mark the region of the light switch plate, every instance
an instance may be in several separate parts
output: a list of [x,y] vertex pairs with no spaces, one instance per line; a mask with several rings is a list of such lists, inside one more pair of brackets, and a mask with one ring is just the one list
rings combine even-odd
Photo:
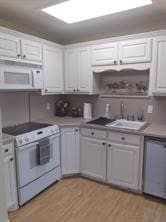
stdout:
[[148,105],[147,113],[148,112],[150,114],[154,113],[153,112],[153,105]]

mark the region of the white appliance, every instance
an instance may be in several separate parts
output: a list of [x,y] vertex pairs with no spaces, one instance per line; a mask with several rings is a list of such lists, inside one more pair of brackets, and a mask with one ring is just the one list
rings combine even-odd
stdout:
[[0,74],[1,80],[0,85],[0,89],[9,90],[25,90],[42,89],[43,87],[43,74],[41,69],[31,68],[32,67],[14,65],[8,64],[3,64],[1,65]]
[[[17,173],[18,197],[20,206],[22,205],[53,183],[58,180],[60,180],[61,175],[60,172],[60,136],[59,129],[57,125],[44,124],[40,123],[28,122],[30,123],[21,124],[16,126],[4,128],[2,132],[15,136],[15,149],[16,153]],[[39,143],[44,140],[48,140],[49,157],[48,161],[43,164],[39,163]]]
[[166,140],[159,139],[153,138],[149,138],[145,143],[145,148],[144,177],[144,193],[156,196],[161,198],[166,199]]
[[90,103],[84,103],[83,108],[83,118],[86,119],[92,119],[92,104]]

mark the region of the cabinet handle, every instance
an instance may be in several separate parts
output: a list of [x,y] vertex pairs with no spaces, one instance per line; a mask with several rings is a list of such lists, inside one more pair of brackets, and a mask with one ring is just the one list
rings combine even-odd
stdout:
[[7,149],[5,149],[6,154],[9,150]]
[[105,146],[107,144],[104,142],[101,144]]
[[117,63],[117,61],[115,59],[114,62],[115,66]]
[[91,135],[94,135],[94,132],[91,132]]
[[124,61],[120,60],[120,64],[123,64],[123,62]]
[[78,132],[78,129],[74,130],[77,132]]
[[26,58],[26,55],[23,55],[23,58]]
[[108,144],[108,147],[111,147],[111,144]]
[[19,54],[17,54],[18,59],[21,55]]
[[77,87],[77,92],[79,92],[79,89]]
[[121,138],[124,142],[125,138],[124,137]]
[[45,89],[45,92],[48,92],[48,89]]
[[77,90],[73,89],[73,93],[74,92]]
[[13,156],[11,159],[10,157],[10,161],[13,161],[14,160]]

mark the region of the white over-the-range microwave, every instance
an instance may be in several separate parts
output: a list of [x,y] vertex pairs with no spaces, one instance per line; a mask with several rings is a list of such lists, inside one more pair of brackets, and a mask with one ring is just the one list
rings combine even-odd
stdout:
[[5,64],[0,64],[0,89],[3,90],[33,90],[42,89],[43,87],[43,73],[41,68],[34,68],[26,66],[13,65]]

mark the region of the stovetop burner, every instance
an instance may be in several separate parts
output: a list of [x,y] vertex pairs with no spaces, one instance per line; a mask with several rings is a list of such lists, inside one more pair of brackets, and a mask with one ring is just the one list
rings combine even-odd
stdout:
[[50,124],[40,123],[32,122],[28,122],[26,123],[25,123],[9,127],[3,128],[2,131],[3,133],[8,134],[13,136],[17,136],[22,134],[34,131],[40,129],[50,126],[53,126]]

